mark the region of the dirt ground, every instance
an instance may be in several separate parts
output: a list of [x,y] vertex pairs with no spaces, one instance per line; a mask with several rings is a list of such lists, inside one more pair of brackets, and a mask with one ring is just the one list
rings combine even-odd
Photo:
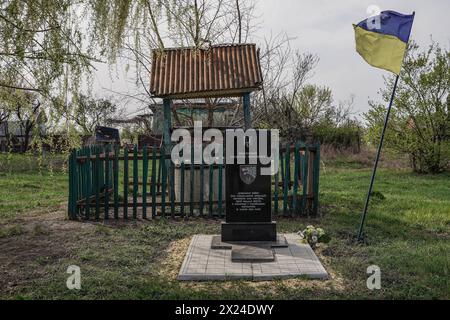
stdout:
[[42,276],[43,268],[39,268],[41,264],[53,264],[64,258],[69,256],[80,239],[85,230],[94,228],[94,224],[83,223],[67,220],[64,211],[57,211],[50,213],[31,213],[6,222],[0,223],[0,228],[11,234],[0,238],[0,292],[7,293],[13,290],[17,286],[25,286],[33,280]]
[[[25,292],[38,281],[41,285],[52,276],[46,266],[57,266],[64,261],[68,261],[72,258],[79,259],[77,255],[82,247],[102,240],[109,229],[130,229],[132,233],[135,228],[152,227],[152,221],[111,221],[107,223],[92,221],[84,222],[67,220],[63,206],[57,211],[43,214],[39,212],[32,213],[7,221],[0,222],[0,230],[3,230],[3,235],[0,239],[0,297],[14,298],[17,292]],[[268,292],[273,291],[274,296],[280,285],[288,288],[299,287],[313,289],[341,291],[345,290],[344,280],[327,265],[327,270],[331,275],[331,279],[326,281],[316,281],[301,279],[280,280],[275,287],[269,282],[256,282],[248,281],[238,283],[234,282],[211,283],[199,282],[178,282],[176,279],[191,239],[191,235],[171,241],[157,257],[159,267],[157,273],[150,276],[165,280],[171,283],[176,283],[180,289],[196,292],[203,292],[215,288],[232,289],[243,285],[254,290]],[[323,261],[327,259],[319,250],[318,255]]]

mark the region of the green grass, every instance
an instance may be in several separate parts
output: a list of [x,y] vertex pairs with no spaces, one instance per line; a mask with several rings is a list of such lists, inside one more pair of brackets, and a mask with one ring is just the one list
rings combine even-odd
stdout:
[[[308,224],[321,225],[331,236],[332,242],[318,248],[318,255],[334,277],[330,281],[314,281],[301,279],[255,283],[246,281],[227,282],[184,283],[174,280],[185,251],[174,253],[167,250],[187,241],[189,237],[198,233],[218,233],[220,229],[219,221],[193,220],[188,222],[165,220],[138,222],[81,223],[58,220],[59,226],[47,223],[45,214],[33,221],[33,227],[27,227],[27,220],[20,220],[30,211],[47,213],[66,201],[67,187],[67,176],[61,173],[31,170],[24,172],[0,172],[0,245],[18,246],[18,250],[12,250],[12,258],[20,254],[24,255],[23,265],[17,266],[17,284],[11,288],[3,284],[11,280],[0,274],[0,297],[12,299],[186,299],[264,299],[268,298],[293,299],[354,299],[358,298],[369,299],[446,299],[450,298],[449,268],[450,258],[450,174],[430,175],[418,175],[406,170],[380,169],[375,185],[375,191],[382,195],[374,198],[369,209],[365,231],[366,235],[364,243],[357,243],[355,239],[365,195],[370,177],[370,168],[353,163],[347,167],[341,162],[326,162],[321,169],[320,191],[321,217],[312,219],[279,219],[279,232],[297,232]],[[80,266],[82,271],[82,291],[70,291],[65,288],[66,270],[71,263]],[[366,286],[366,268],[373,263],[381,268],[381,290],[368,290]],[[32,243],[34,252],[41,247],[41,258],[27,258],[28,241]]]
[[4,173],[0,172],[0,217],[5,218],[11,218],[15,217],[19,214],[31,211],[38,208],[54,209],[60,206],[65,199],[68,190],[67,181],[67,176],[61,173],[37,172],[30,172]]

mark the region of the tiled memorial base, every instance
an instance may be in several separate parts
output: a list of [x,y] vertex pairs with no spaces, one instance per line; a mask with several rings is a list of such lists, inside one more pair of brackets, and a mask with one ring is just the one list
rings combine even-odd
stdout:
[[300,276],[318,279],[324,279],[328,278],[328,274],[313,251],[308,245],[300,243],[300,237],[295,234],[284,234],[288,243],[288,247],[282,248],[273,248],[275,255],[275,261],[271,262],[244,262],[232,262],[231,257],[232,251],[228,249],[211,249],[213,235],[195,235],[191,242],[178,276],[178,280],[193,281],[220,280],[242,279],[257,280],[267,280]]

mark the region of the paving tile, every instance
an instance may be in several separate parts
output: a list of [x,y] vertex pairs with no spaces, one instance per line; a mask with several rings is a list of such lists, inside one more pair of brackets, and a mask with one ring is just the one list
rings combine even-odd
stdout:
[[295,234],[289,234],[285,236],[289,246],[286,248],[274,248],[275,257],[275,261],[254,263],[246,262],[231,262],[232,251],[223,249],[211,250],[212,235],[198,235],[194,236],[187,251],[177,279],[185,281],[219,281],[241,279],[250,279],[263,281],[282,278],[289,278],[301,275],[316,279],[326,279],[328,275],[311,248],[305,244],[301,244],[299,236]]

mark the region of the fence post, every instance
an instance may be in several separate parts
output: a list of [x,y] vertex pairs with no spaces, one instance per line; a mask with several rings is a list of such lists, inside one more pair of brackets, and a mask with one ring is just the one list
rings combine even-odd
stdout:
[[174,178],[175,172],[175,168],[174,164],[170,159],[165,161],[168,163],[170,171],[169,174],[169,180],[170,186],[169,184],[170,192],[170,196],[171,206],[170,204],[171,210],[171,217],[174,218],[175,216],[175,176]]
[[163,217],[165,217],[166,213],[165,214],[166,200],[166,192],[167,176],[167,172],[165,152],[165,148],[164,146],[161,150],[161,154],[160,158],[161,158],[160,162],[160,166],[162,166],[162,170],[161,193],[161,212]]
[[108,146],[103,148],[104,157],[105,171],[105,182],[104,203],[104,210],[105,220],[109,219],[109,191],[110,183],[109,185],[110,177],[110,171],[109,154],[109,150]]
[[185,212],[185,167],[184,158],[182,159],[180,163],[180,215],[183,216],[184,216]]
[[152,219],[155,219],[156,215],[156,173],[157,175],[156,168],[156,148],[157,147],[153,146],[152,153],[152,171],[151,184],[152,204]]
[[303,215],[306,211],[307,202],[308,190],[308,173],[309,153],[309,149],[308,145],[304,145],[304,154],[301,158],[302,170],[302,201],[301,208]]
[[200,215],[203,216],[204,202],[204,168],[203,155],[203,151],[202,153],[202,160],[200,166],[200,205],[199,212],[200,210]]
[[313,213],[315,216],[318,212],[319,202],[319,188],[320,168],[320,143],[316,144],[316,150],[314,160],[314,166],[313,170],[314,174],[313,191],[314,196],[313,201]]
[[128,147],[124,147],[124,171],[123,188],[124,186],[123,195],[123,211],[124,219],[128,219],[128,192],[129,184],[128,186],[129,180],[129,167],[128,158],[129,156],[128,151]]
[[[80,166],[80,171],[79,169],[80,175],[80,191],[81,203],[86,197],[85,172],[85,164],[81,158]],[[79,155],[82,159],[83,156],[84,158],[84,148],[83,148],[79,150]],[[83,216],[83,207],[81,207],[80,210],[80,215]]]
[[95,167],[94,177],[95,183],[94,181],[95,195],[95,216],[97,220],[99,219],[100,215],[100,194],[99,196],[100,188],[100,166],[99,151],[100,153],[99,147],[95,147],[95,160],[94,169]]
[[68,157],[68,166],[69,180],[68,199],[68,204],[67,211],[69,219],[72,219],[72,167],[71,169],[72,163],[72,153],[70,153]]
[[292,203],[293,209],[293,214],[297,214],[297,194],[298,190],[299,174],[300,159],[299,154],[300,150],[299,149],[299,142],[296,142],[295,146],[294,163],[294,176],[293,197]]
[[69,193],[68,210],[69,218],[73,220],[74,219],[76,218],[76,209],[77,205],[75,187],[76,161],[76,157],[75,150],[71,150],[68,163],[69,163]]
[[[281,168],[280,167],[280,161],[282,164],[283,160],[281,156],[280,158],[280,153],[277,158],[278,161],[277,166],[277,172],[275,173],[274,182],[274,210],[275,214],[278,214],[279,208],[279,172]],[[282,151],[278,152],[281,153],[281,152]]]
[[214,188],[213,179],[213,164],[210,164],[209,171],[209,211],[208,213],[211,218],[213,214],[212,212],[213,204],[213,193],[214,191],[213,186]]
[[138,180],[139,176],[138,171],[138,155],[137,146],[135,143],[133,151],[133,219],[137,219],[137,206],[138,186]]
[[89,219],[90,215],[90,194],[91,196],[90,189],[90,173],[91,175],[90,168],[90,156],[89,147],[85,147],[83,153],[84,151],[85,160],[86,158],[84,165],[84,173],[85,177],[84,181],[85,189],[85,208],[84,206],[85,212],[85,219]]
[[113,168],[114,184],[114,218],[117,219],[119,218],[118,210],[119,206],[118,202],[119,194],[119,182],[118,178],[119,174],[119,163],[118,159],[120,150],[118,145],[115,146],[114,155],[114,164]]
[[289,191],[290,173],[289,167],[290,165],[290,144],[288,143],[286,144],[285,161],[285,175],[283,193],[283,213],[285,216],[288,212],[288,195]]
[[147,189],[148,169],[148,152],[146,144],[143,148],[143,173],[142,178],[143,182],[142,191],[142,215],[143,219],[147,219]]
[[219,169],[218,176],[218,206],[219,216],[222,217],[223,215],[222,205],[223,199],[222,200],[223,178],[223,169],[222,164],[218,163],[218,171]]
[[190,169],[190,213],[189,211],[190,216],[193,216],[194,200],[194,194],[195,182],[194,184],[195,176],[194,157],[194,145],[195,144],[191,143],[191,150]]

